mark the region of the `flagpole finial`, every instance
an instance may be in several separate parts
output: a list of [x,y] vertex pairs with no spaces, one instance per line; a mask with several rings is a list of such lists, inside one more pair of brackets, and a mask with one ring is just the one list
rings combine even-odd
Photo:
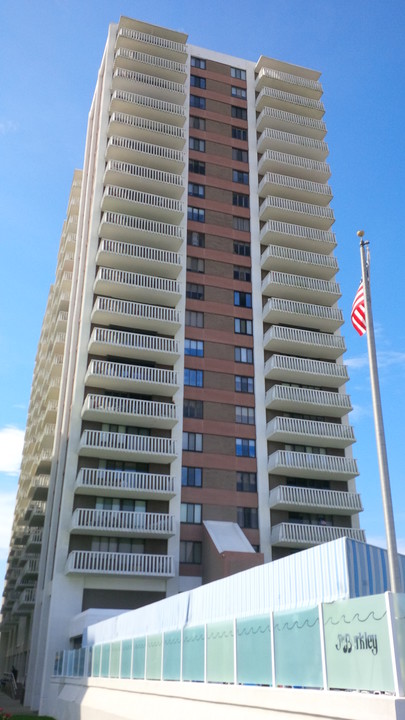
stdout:
[[357,232],[357,236],[361,238],[363,238],[365,233],[364,230],[358,230]]

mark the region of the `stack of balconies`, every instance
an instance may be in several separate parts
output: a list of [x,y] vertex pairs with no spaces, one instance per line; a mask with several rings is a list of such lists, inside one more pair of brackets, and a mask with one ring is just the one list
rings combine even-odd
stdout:
[[[91,321],[93,328],[89,339],[78,470],[75,492],[76,499],[71,528],[71,547],[65,572],[166,577],[174,574],[173,558],[161,549],[175,531],[174,517],[170,513],[169,502],[174,496],[174,480],[170,466],[180,450],[172,438],[172,431],[178,421],[178,409],[174,397],[179,387],[179,376],[174,367],[181,355],[178,334],[181,324],[178,306],[183,294],[178,278],[183,267],[179,251],[185,238],[185,209],[183,201],[186,160],[186,69],[187,51],[178,34],[121,18],[115,44],[103,188]],[[93,550],[92,538],[107,538],[144,541],[144,553]],[[90,495],[102,501],[134,501],[133,511],[92,508]],[[137,500],[149,503],[145,512],[135,511]],[[131,469],[120,469],[123,463],[130,463]]]
[[256,100],[258,141],[259,201],[265,365],[268,457],[271,521],[271,543],[277,556],[278,548],[303,548],[346,535],[364,541],[364,533],[352,527],[351,517],[362,510],[359,495],[348,491],[348,482],[358,474],[356,463],[346,451],[355,440],[346,416],[352,407],[342,387],[348,378],[346,368],[340,362],[346,346],[338,331],[344,320],[337,304],[341,291],[334,278],[338,268],[333,252],[336,242],[331,228],[334,221],[333,211],[329,206],[332,196],[328,182],[330,170],[326,160],[328,149],[324,139],[327,130],[323,121],[322,88],[314,73],[262,58],[256,68]]

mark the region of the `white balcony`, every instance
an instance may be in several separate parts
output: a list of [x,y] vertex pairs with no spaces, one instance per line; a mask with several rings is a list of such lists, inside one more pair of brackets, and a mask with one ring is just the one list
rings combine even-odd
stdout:
[[326,447],[343,449],[347,447],[355,442],[354,432],[351,426],[338,423],[333,423],[314,420],[307,420],[295,418],[276,416],[267,424],[266,431],[267,439],[272,442],[276,442],[306,444],[311,444],[320,447]]
[[264,338],[264,348],[275,353],[295,354],[310,358],[321,358],[327,360],[335,360],[341,356],[346,350],[344,338],[338,335],[331,335],[331,334],[274,325],[266,331]]
[[334,216],[332,208],[307,203],[294,201],[279,197],[266,197],[260,205],[259,210],[260,221],[277,220],[306,225],[318,229],[325,230],[329,230],[334,222]]
[[46,501],[32,501],[27,508],[26,519],[28,522],[29,527],[40,527],[44,525],[46,506]]
[[159,248],[163,246],[165,250],[177,251],[183,243],[184,237],[184,232],[180,227],[171,224],[158,222],[147,219],[110,212],[105,212],[102,216],[98,234],[102,237],[111,237],[111,239],[124,242],[133,240],[137,244],[142,244]]
[[327,163],[298,156],[299,155],[289,154],[275,150],[265,150],[258,163],[258,170],[260,175],[264,175],[267,172],[272,172],[287,176],[310,180],[314,182],[326,183],[330,177],[331,173],[330,167]]
[[132,360],[141,360],[157,362],[168,365],[173,365],[180,356],[179,345],[178,341],[170,338],[148,335],[101,328],[94,328],[89,341],[89,353],[91,354],[104,356],[113,354],[117,356],[130,358]]
[[137,512],[78,508],[73,513],[71,525],[71,532],[80,534],[122,536],[156,538],[167,538],[174,534],[174,519],[172,515],[161,513]]
[[65,572],[87,575],[91,574],[100,575],[134,576],[153,577],[170,577],[174,576],[174,556],[105,552],[83,551],[74,551],[69,554],[67,561]]
[[121,186],[126,188],[154,194],[164,197],[171,198],[180,199],[184,192],[184,182],[182,176],[177,174],[117,160],[108,160],[104,175],[104,186],[111,185]]
[[37,556],[36,558],[27,560],[24,565],[20,576],[23,582],[31,582],[35,581],[38,575],[39,567],[39,559]]
[[26,543],[26,552],[34,554],[35,553],[39,553],[41,549],[42,539],[42,529],[34,529],[29,532]]
[[323,103],[318,100],[303,97],[303,96],[267,87],[264,87],[260,92],[256,101],[256,111],[261,112],[265,106],[299,114],[311,118],[321,119],[325,112]]
[[92,359],[90,363],[85,378],[86,386],[103,388],[109,390],[172,397],[179,386],[179,380],[178,373],[170,370],[98,360]]
[[150,74],[176,82],[184,82],[187,76],[186,64],[164,58],[159,57],[153,54],[132,50],[125,48],[118,48],[114,57],[114,69],[119,67]]
[[268,457],[268,470],[269,474],[291,477],[318,479],[329,479],[339,481],[352,479],[358,475],[357,463],[354,459],[344,457],[309,453],[285,450],[277,450]]
[[184,84],[152,75],[122,68],[117,67],[113,73],[112,84],[113,91],[117,89],[142,95],[146,95],[157,100],[168,100],[177,105],[183,105],[187,96],[186,92],[186,88]]
[[121,112],[131,114],[160,122],[168,123],[180,127],[184,126],[186,119],[186,111],[183,106],[170,102],[155,99],[147,96],[121,90],[115,90],[112,94],[110,105],[110,112]]
[[106,160],[116,160],[126,162],[130,162],[141,166],[145,166],[166,172],[181,174],[185,166],[185,155],[184,151],[165,147],[140,140],[116,136],[112,136],[108,143],[106,151]]
[[12,612],[16,615],[26,615],[31,613],[34,609],[36,592],[35,588],[27,588],[22,591],[19,597],[14,604]]
[[93,287],[94,292],[98,295],[103,295],[112,296],[118,299],[137,301],[141,303],[155,303],[161,306],[171,307],[175,307],[181,298],[180,284],[174,280],[153,276],[155,275],[146,275],[109,268],[99,267]]
[[275,88],[281,90],[290,89],[300,95],[317,100],[321,97],[323,90],[320,82],[289,73],[283,72],[272,68],[262,67],[259,71],[256,80],[256,91],[259,92],[265,87]]
[[103,431],[85,430],[82,435],[78,451],[81,456],[115,459],[132,462],[142,462],[169,463],[176,458],[176,446],[174,441],[168,438],[146,436],[121,433],[115,433]]
[[293,548],[307,548],[344,537],[345,537],[365,543],[365,536],[364,531],[357,529],[341,527],[332,527],[317,525],[310,525],[290,523],[281,523],[272,527],[270,541],[272,545],[280,547]]
[[331,189],[329,185],[324,183],[319,183],[307,180],[299,179],[290,176],[267,172],[262,179],[259,185],[259,195],[262,199],[268,195],[273,195],[290,199],[295,200],[312,203],[322,206],[327,206],[333,197]]
[[166,250],[130,243],[125,243],[106,239],[102,239],[99,245],[96,260],[97,265],[128,271],[133,271],[172,279],[176,279],[180,273],[181,269],[181,254]]
[[184,206],[182,202],[172,198],[116,186],[108,186],[105,188],[101,204],[101,208],[103,212],[108,211],[116,212],[143,218],[178,224],[182,220],[184,213]]
[[265,378],[272,380],[320,386],[337,388],[345,384],[349,378],[346,366],[339,364],[285,355],[280,355],[274,354],[266,361],[264,369]]
[[30,483],[28,494],[28,498],[37,501],[37,500],[42,501],[46,500],[48,492],[49,484],[49,475],[41,475],[33,477]]
[[271,410],[291,412],[298,412],[304,414],[324,415],[328,417],[342,417],[351,411],[352,407],[349,395],[341,393],[307,388],[294,387],[285,385],[278,384],[273,386],[266,392],[265,401],[266,407]]
[[85,399],[82,409],[81,415],[83,419],[97,422],[109,422],[118,424],[135,423],[137,427],[151,427],[163,429],[172,429],[177,422],[177,410],[176,405],[170,403],[102,395],[88,394]]
[[148,500],[156,499],[161,500],[170,500],[175,494],[175,476],[153,473],[146,473],[131,471],[125,471],[89,468],[82,468],[79,472],[76,480],[75,491],[78,494],[113,497],[130,497]]
[[137,29],[129,28],[124,26],[119,28],[116,40],[116,48],[142,49],[146,49],[154,55],[161,58],[168,59],[177,63],[185,63],[187,59],[187,45],[158,35],[148,33]]
[[257,142],[257,150],[260,154],[268,150],[274,150],[318,161],[324,161],[329,153],[328,144],[322,141],[283,131],[270,128],[266,128],[260,135]]
[[336,282],[300,275],[296,275],[275,271],[270,271],[263,279],[261,288],[263,296],[277,297],[286,299],[318,304],[323,304],[330,307],[336,303],[341,296],[340,287]]
[[266,128],[270,128],[285,131],[287,127],[291,133],[316,139],[321,140],[325,137],[327,131],[325,123],[321,120],[310,118],[304,116],[270,107],[265,107],[260,114],[257,120],[257,131],[261,133]]
[[297,510],[310,513],[315,511],[322,512],[326,512],[335,515],[350,515],[359,513],[363,510],[360,495],[355,493],[331,490],[297,487],[284,485],[280,485],[270,491],[269,502],[270,508],[285,511]]
[[328,231],[322,231],[298,225],[276,221],[268,221],[263,227],[260,234],[260,242],[265,245],[274,244],[281,246],[286,246],[300,250],[307,251],[313,251],[317,253],[330,254],[336,246],[336,242],[335,233]]
[[180,312],[174,309],[161,306],[144,304],[111,298],[98,296],[96,299],[92,314],[92,321],[97,324],[106,325],[116,325],[141,330],[146,330],[159,332],[165,335],[174,335],[180,327]]
[[[148,143],[152,143],[175,150],[183,150],[186,139],[185,133],[183,129],[171,124],[159,122],[145,118],[139,117],[125,113],[113,113],[110,118],[108,129],[108,137],[115,135],[121,135],[128,138]],[[153,162],[150,167],[154,167]],[[145,164],[141,162],[140,165]]]
[[263,270],[272,270],[291,273],[296,273],[302,276],[316,277],[325,280],[331,280],[339,270],[337,260],[334,256],[286,247],[278,245],[268,245],[262,254],[261,259],[261,266]]

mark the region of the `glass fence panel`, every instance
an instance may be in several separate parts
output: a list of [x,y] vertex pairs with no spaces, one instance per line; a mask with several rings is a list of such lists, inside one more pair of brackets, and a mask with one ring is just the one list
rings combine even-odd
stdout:
[[403,686],[405,686],[405,594],[394,594],[393,597],[394,632],[397,636],[398,650],[400,666],[400,672]]
[[78,649],[74,650],[73,665],[73,675],[77,677],[79,674],[79,655],[80,651],[81,650]]
[[85,669],[85,674],[90,677],[92,675],[92,671],[93,651],[93,647],[89,646],[87,649],[87,665]]
[[163,660],[163,680],[180,680],[181,662],[181,630],[164,633]]
[[95,645],[94,647],[93,645],[92,660],[92,670],[91,674],[95,677],[99,677],[100,676],[101,654],[101,645]]
[[127,679],[131,677],[131,672],[132,650],[132,640],[123,640],[122,643],[121,658],[120,677]]
[[73,669],[74,655],[74,651],[70,650],[69,652],[68,650],[67,669],[67,676],[70,677],[73,675]]
[[119,678],[120,663],[121,643],[120,641],[111,643],[111,647],[110,668],[109,677],[114,678]]
[[145,678],[145,659],[146,637],[141,637],[133,640],[133,651],[132,674],[132,678],[141,679]]
[[61,676],[62,674],[63,662],[63,651],[60,651],[55,654],[54,668],[53,675],[56,676]]
[[237,620],[237,682],[241,684],[249,684],[272,685],[272,680],[271,633],[270,624],[270,614],[266,615]]
[[147,636],[147,651],[146,674],[146,679],[161,680],[162,651],[162,634]]
[[280,612],[274,613],[275,674],[276,685],[299,687],[323,687],[319,616],[317,607],[295,612]]
[[223,682],[230,683],[234,682],[234,629],[232,620],[227,622],[213,623],[207,624],[207,682]]
[[79,652],[79,656],[78,671],[79,676],[82,677],[85,675],[85,668],[86,652],[86,648],[82,648],[77,652]]
[[204,626],[198,626],[183,629],[183,680],[192,681],[204,681],[204,653],[205,633]]
[[110,655],[111,647],[110,643],[104,643],[101,647],[101,677],[107,678],[109,677],[109,673]]
[[327,604],[323,606],[328,685],[332,689],[344,689],[394,692],[394,687],[387,622],[385,599],[383,594]]

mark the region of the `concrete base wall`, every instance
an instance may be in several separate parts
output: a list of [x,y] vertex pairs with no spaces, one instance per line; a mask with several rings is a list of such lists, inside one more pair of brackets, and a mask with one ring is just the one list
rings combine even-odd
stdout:
[[405,699],[364,693],[289,689],[275,689],[264,687],[172,682],[97,679],[82,681],[76,679],[62,683],[53,682],[50,695],[55,704],[47,710],[58,720],[143,720],[148,717],[162,717],[166,720],[205,720],[209,718],[225,720],[262,720],[266,719],[309,720],[405,720]]

